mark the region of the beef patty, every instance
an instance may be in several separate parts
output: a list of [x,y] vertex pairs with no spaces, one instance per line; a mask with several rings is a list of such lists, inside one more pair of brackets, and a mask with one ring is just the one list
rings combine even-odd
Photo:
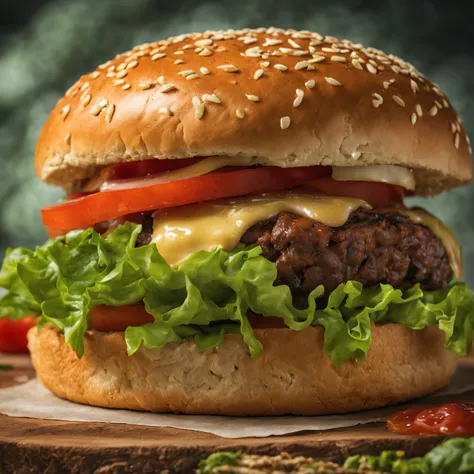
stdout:
[[306,295],[321,283],[327,291],[334,290],[340,283],[355,279],[367,287],[386,282],[397,288],[406,288],[420,282],[422,289],[433,290],[446,286],[454,275],[444,246],[432,230],[423,225],[413,223],[408,217],[396,212],[373,212],[360,209],[353,213],[345,225],[333,228],[305,217],[283,212],[265,221],[260,222],[248,229],[242,237],[241,242],[245,244],[256,244],[262,247],[264,257],[276,263],[278,274],[277,284],[287,284],[295,295]]
[[[326,291],[332,291],[341,283],[351,280],[360,281],[366,288],[381,283],[387,283],[397,288],[408,288],[419,282],[423,289],[434,290],[446,286],[454,275],[444,246],[432,230],[423,225],[413,223],[408,217],[396,212],[375,212],[361,209],[352,213],[347,223],[340,227],[330,227],[309,218],[283,212],[267,220],[259,222],[247,230],[240,240],[246,245],[255,244],[262,247],[263,256],[276,264],[278,275],[276,284],[287,284],[295,295],[306,295],[319,285],[324,285]],[[138,246],[150,244],[152,233],[152,217],[143,215],[143,230],[137,241]]]

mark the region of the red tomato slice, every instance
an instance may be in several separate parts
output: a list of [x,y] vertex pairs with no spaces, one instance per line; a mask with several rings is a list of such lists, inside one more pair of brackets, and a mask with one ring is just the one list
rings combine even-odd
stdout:
[[116,218],[127,214],[177,206],[228,197],[262,193],[286,189],[311,181],[328,174],[328,167],[315,166],[313,167],[289,168],[285,169],[274,167],[248,168],[235,171],[218,171],[197,177],[184,180],[131,189],[100,192],[76,199],[69,200],[59,205],[46,207],[42,209],[43,224],[54,229],[71,230],[89,227],[99,222]]
[[93,308],[91,313],[91,327],[96,330],[101,331],[125,331],[126,328],[130,326],[140,326],[154,321],[155,320],[153,316],[146,312],[144,305],[132,305],[115,307],[100,305]]
[[402,203],[404,194],[404,188],[386,183],[355,181],[337,181],[329,177],[323,177],[305,185],[316,192],[327,195],[338,196],[345,196],[357,198],[364,200],[376,208],[388,207],[398,203]]
[[17,321],[13,321],[7,318],[0,319],[0,352],[15,353],[28,353],[27,340],[26,334],[30,328],[36,325],[36,317],[32,316],[27,316]]
[[[110,331],[123,331],[130,326],[140,326],[154,321],[154,317],[147,313],[143,305],[134,305],[115,307],[100,305],[93,308],[91,318],[92,321],[91,325],[92,329],[105,332]],[[272,317],[264,317],[260,315],[252,314],[248,316],[251,326],[256,329],[261,328],[287,328],[282,318]]]

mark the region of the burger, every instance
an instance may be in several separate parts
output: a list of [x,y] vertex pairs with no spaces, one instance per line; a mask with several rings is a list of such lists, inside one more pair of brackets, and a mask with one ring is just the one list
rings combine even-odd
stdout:
[[373,48],[308,31],[259,28],[187,34],[135,47],[82,76],[61,98],[44,125],[36,147],[36,172],[43,181],[66,189],[65,201],[42,209],[42,218],[51,240],[33,250],[18,248],[7,251],[0,277],[0,285],[7,290],[0,303],[0,315],[14,319],[35,313],[39,324],[28,333],[32,361],[43,384],[57,396],[89,405],[161,412],[234,415],[325,414],[363,410],[401,402],[436,391],[447,384],[455,371],[457,358],[470,352],[474,333],[474,301],[462,275],[461,253],[453,234],[439,219],[420,208],[407,208],[403,199],[410,196],[432,196],[472,181],[471,149],[462,121],[442,91],[406,61]]

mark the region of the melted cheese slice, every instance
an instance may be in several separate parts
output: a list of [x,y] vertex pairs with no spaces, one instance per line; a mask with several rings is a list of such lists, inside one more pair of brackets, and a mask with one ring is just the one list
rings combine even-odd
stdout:
[[416,186],[415,177],[413,171],[405,167],[393,165],[364,165],[366,166],[332,167],[332,178],[337,181],[362,181],[388,183],[401,186],[409,190],[414,190]]
[[245,231],[256,223],[269,218],[281,212],[291,212],[298,215],[305,216],[332,227],[337,227],[346,223],[351,213],[359,208],[372,208],[367,202],[356,198],[319,196],[302,192],[287,192],[283,194],[274,193],[238,198],[234,198],[155,211],[153,238],[163,258],[172,266],[177,265],[195,252],[201,250],[211,251],[216,248],[221,248],[227,251],[236,247]]
[[451,229],[444,224],[440,220],[423,209],[419,208],[403,209],[405,208],[394,208],[393,211],[406,215],[413,223],[425,225],[430,228],[436,236],[440,239],[444,246],[454,272],[457,278],[463,277],[463,266],[461,249]]

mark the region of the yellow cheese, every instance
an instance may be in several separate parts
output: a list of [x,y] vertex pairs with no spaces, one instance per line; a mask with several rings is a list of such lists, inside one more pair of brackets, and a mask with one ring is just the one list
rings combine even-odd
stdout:
[[139,178],[115,180],[111,181],[105,181],[100,187],[100,191],[105,191],[127,189],[148,186],[183,180],[193,178],[204,175],[221,168],[229,166],[248,167],[255,165],[257,159],[252,157],[225,157],[217,156],[203,159],[191,165],[181,168],[164,172],[157,175],[146,176]]
[[430,228],[433,232],[442,242],[445,248],[452,267],[455,274],[458,278],[463,276],[463,266],[461,249],[451,229],[444,224],[436,217],[421,208],[413,208],[409,209],[399,208],[395,208],[393,211],[406,215],[412,222],[424,225]]
[[318,196],[303,192],[286,192],[234,198],[155,211],[153,238],[161,254],[170,265],[177,265],[198,250],[210,251],[216,248],[231,250],[238,244],[245,231],[253,225],[284,211],[307,217],[332,227],[340,226],[345,223],[352,212],[359,208],[372,208],[369,204],[362,200],[353,198]]
[[366,166],[332,167],[332,178],[337,181],[362,181],[387,183],[401,186],[409,190],[414,190],[416,185],[414,175],[412,170],[404,167],[393,165],[364,165]]

